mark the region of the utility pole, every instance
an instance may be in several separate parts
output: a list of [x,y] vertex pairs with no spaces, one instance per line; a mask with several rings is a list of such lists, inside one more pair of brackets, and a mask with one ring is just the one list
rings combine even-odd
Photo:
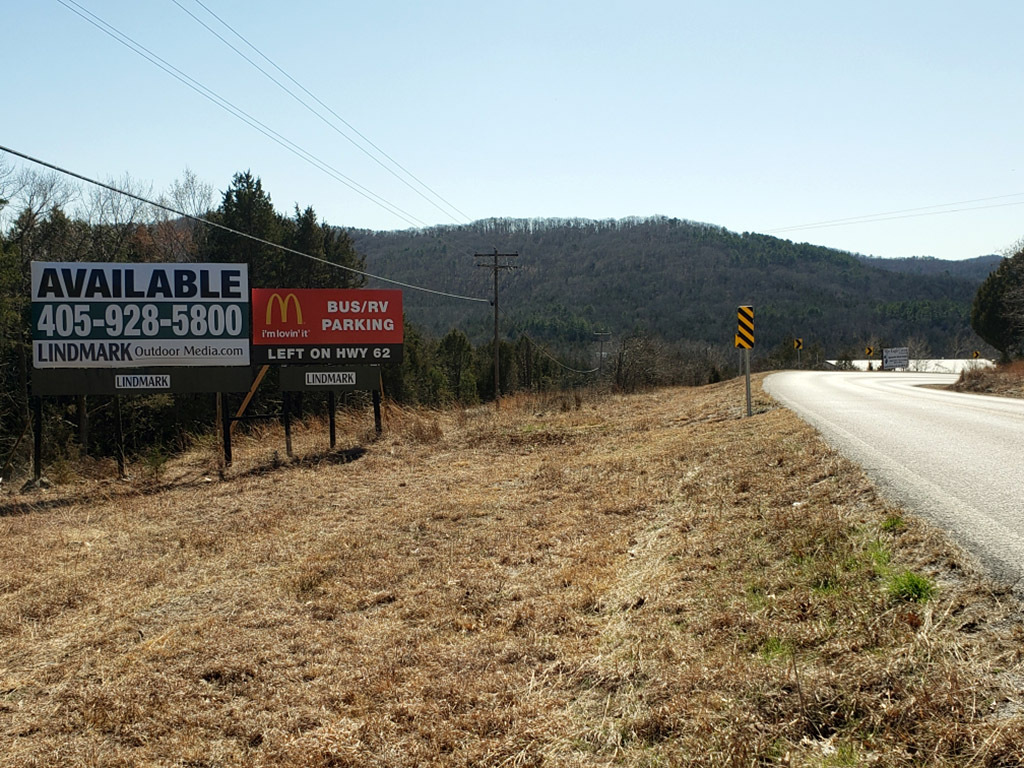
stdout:
[[479,263],[475,266],[493,269],[494,297],[493,301],[494,311],[494,372],[495,408],[500,408],[499,335],[498,273],[502,270],[510,271],[518,267],[507,263],[499,263],[500,258],[518,258],[518,252],[510,253],[500,253],[495,247],[493,254],[475,253],[474,258],[493,258],[493,264]]

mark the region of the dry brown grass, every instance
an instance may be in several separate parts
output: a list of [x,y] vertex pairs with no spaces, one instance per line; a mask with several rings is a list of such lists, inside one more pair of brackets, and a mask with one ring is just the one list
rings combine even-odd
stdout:
[[[862,474],[827,448],[802,422],[759,395],[754,418],[745,419],[741,384],[627,397],[517,398],[495,409],[432,413],[386,408],[384,437],[375,442],[365,413],[341,424],[343,453],[330,454],[322,426],[296,429],[297,461],[285,461],[281,434],[271,429],[236,442],[236,463],[219,482],[213,445],[131,482],[84,480],[46,491],[0,498],[0,766],[764,766],[1010,766],[1024,763],[1022,623],[1014,596],[982,579],[944,538],[880,500]],[[887,591],[888,574],[906,570],[928,577],[940,588],[924,605],[897,601]]]
[[994,368],[976,368],[965,370],[953,387],[957,390],[999,395],[1013,397],[1024,397],[1024,360],[1019,360],[1011,363],[999,365]]

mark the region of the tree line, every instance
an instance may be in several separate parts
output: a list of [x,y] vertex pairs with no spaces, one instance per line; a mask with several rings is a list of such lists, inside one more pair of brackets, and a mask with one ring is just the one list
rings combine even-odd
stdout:
[[[753,233],[736,233],[714,225],[665,217],[635,218],[617,220],[551,219],[491,219],[463,225],[388,232],[349,230],[356,247],[366,256],[368,269],[414,283],[435,274],[444,275],[444,290],[487,296],[486,275],[472,268],[472,255],[483,243],[502,252],[519,250],[518,269],[502,280],[502,303],[510,320],[541,340],[567,348],[588,343],[594,332],[609,331],[619,337],[641,335],[670,341],[684,339],[715,347],[725,353],[732,348],[737,305],[754,304],[757,356],[799,338],[819,343],[832,359],[877,337],[899,347],[915,336],[937,357],[958,357],[981,345],[970,325],[971,304],[979,285],[994,265],[992,259],[972,259],[968,265],[944,268],[930,260],[882,260]],[[486,319],[467,306],[411,295],[405,306],[410,318],[433,332],[460,326],[476,341],[488,334]]]
[[[237,173],[219,196],[189,170],[161,196],[127,178],[111,180],[110,185],[187,214],[182,217],[104,188],[84,190],[56,174],[14,169],[0,160],[0,462],[19,468],[28,462],[31,388],[30,263],[40,261],[246,263],[252,287],[355,288],[366,286],[365,263],[348,232],[321,219],[312,206],[294,208],[289,216],[278,212],[259,178],[249,171]],[[46,461],[77,459],[84,451],[110,456],[115,450],[119,425],[125,427],[128,453],[142,456],[179,449],[214,428],[215,406],[213,395],[158,395],[149,396],[48,398],[45,407]],[[598,359],[596,344],[582,345],[576,353],[555,353],[534,341],[533,332],[565,321],[563,316],[548,320],[538,313],[524,326],[507,329],[499,341],[500,394],[593,384],[600,374],[609,385],[626,389],[658,383],[691,382],[722,376],[725,364],[699,375],[690,359],[674,370],[657,356],[666,353],[640,337],[623,339],[617,349],[608,346],[606,362]],[[480,404],[497,396],[492,371],[493,339],[481,341],[455,325],[437,334],[405,320],[404,361],[381,368],[385,394],[401,403],[431,406]],[[280,413],[281,401],[273,368],[250,407],[250,413]],[[307,394],[297,399],[300,412],[311,413],[323,407],[326,396]],[[242,239],[227,229],[254,236]],[[200,219],[222,225],[225,230],[203,223]],[[482,311],[481,322],[491,315]]]
[[[311,205],[280,214],[258,176],[249,171],[237,173],[220,193],[188,171],[161,195],[125,177],[110,184],[187,214],[183,217],[103,188],[85,190],[55,174],[14,169],[0,160],[0,458],[24,464],[28,448],[13,449],[28,427],[31,367],[30,266],[31,261],[173,262],[247,263],[252,287],[357,288],[373,284],[366,271],[463,295],[489,296],[488,274],[473,268],[472,254],[490,248],[519,251],[521,269],[502,278],[501,381],[494,388],[492,314],[488,305],[406,290],[404,362],[382,367],[385,394],[401,403],[434,406],[483,403],[503,394],[596,384],[624,391],[669,384],[700,385],[736,375],[739,361],[733,346],[736,305],[754,303],[756,310],[755,368],[821,365],[825,360],[857,357],[862,346],[911,346],[913,356],[965,356],[983,340],[1006,356],[1024,353],[1024,250],[1008,259],[978,288],[992,261],[976,260],[949,270],[928,260],[879,260],[751,233],[738,234],[713,225],[662,217],[594,221],[583,219],[490,219],[465,225],[390,232],[347,229],[326,223]],[[110,398],[53,398],[46,410],[49,458],[77,456],[86,444],[106,456],[112,451],[118,416],[128,425],[129,450],[135,454],[179,448],[213,428],[213,396],[157,395],[128,398],[115,410]],[[273,370],[250,409],[268,415],[281,409]],[[321,409],[323,397],[308,394],[298,401],[305,413]],[[805,339],[801,358],[791,343],[797,337]],[[227,228],[254,236],[242,239]]]
[[1024,241],[1020,241],[981,285],[972,306],[971,320],[972,326],[978,335],[999,352],[1002,362],[1024,357]]

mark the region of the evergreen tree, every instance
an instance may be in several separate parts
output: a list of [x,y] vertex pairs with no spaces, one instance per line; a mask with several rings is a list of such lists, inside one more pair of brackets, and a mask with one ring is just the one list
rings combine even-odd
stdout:
[[1024,319],[1021,315],[1020,297],[1024,289],[1024,247],[1012,256],[1003,260],[995,271],[982,283],[975,297],[971,313],[971,325],[978,336],[999,351],[1004,361],[1024,353]]
[[476,376],[474,370],[474,351],[468,337],[459,329],[452,329],[441,341],[438,348],[439,364],[447,379],[448,387],[455,399],[464,404],[472,404],[478,401]]
[[364,267],[363,259],[355,252],[351,240],[345,232],[318,220],[316,213],[311,206],[302,211],[296,206],[294,219],[287,222],[287,233],[286,244],[292,249],[315,258],[307,259],[294,254],[285,254],[290,266],[288,287],[321,288],[350,288],[363,287],[366,277],[351,270],[363,271]]
[[[274,210],[270,196],[263,189],[261,180],[247,171],[235,175],[229,188],[224,193],[220,208],[210,217],[225,226],[270,243],[280,243],[283,229],[281,218]],[[239,236],[216,228],[211,234],[211,260],[219,262],[244,263],[249,265],[250,286],[273,288],[288,285],[288,267],[282,251],[259,241]]]

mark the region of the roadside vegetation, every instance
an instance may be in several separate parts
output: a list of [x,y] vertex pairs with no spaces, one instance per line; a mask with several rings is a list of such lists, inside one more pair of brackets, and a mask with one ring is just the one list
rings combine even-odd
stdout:
[[994,367],[976,368],[964,370],[957,381],[953,386],[955,390],[1013,397],[1024,397],[1024,360],[1018,360],[1014,362],[1000,364]]
[[383,438],[374,441],[364,412],[340,424],[343,450],[328,452],[324,425],[310,421],[295,430],[296,460],[282,459],[283,437],[271,427],[236,441],[235,463],[220,481],[213,441],[179,457],[159,457],[132,467],[129,482],[68,476],[54,489],[0,495],[0,767],[12,766],[556,766],[1016,766],[1024,762],[1024,621],[1011,587],[989,581],[942,535],[879,497],[862,472],[829,449],[805,424],[755,389],[754,417],[746,419],[741,380],[699,388],[658,390],[642,395],[519,395],[493,407],[435,411],[388,405]]

